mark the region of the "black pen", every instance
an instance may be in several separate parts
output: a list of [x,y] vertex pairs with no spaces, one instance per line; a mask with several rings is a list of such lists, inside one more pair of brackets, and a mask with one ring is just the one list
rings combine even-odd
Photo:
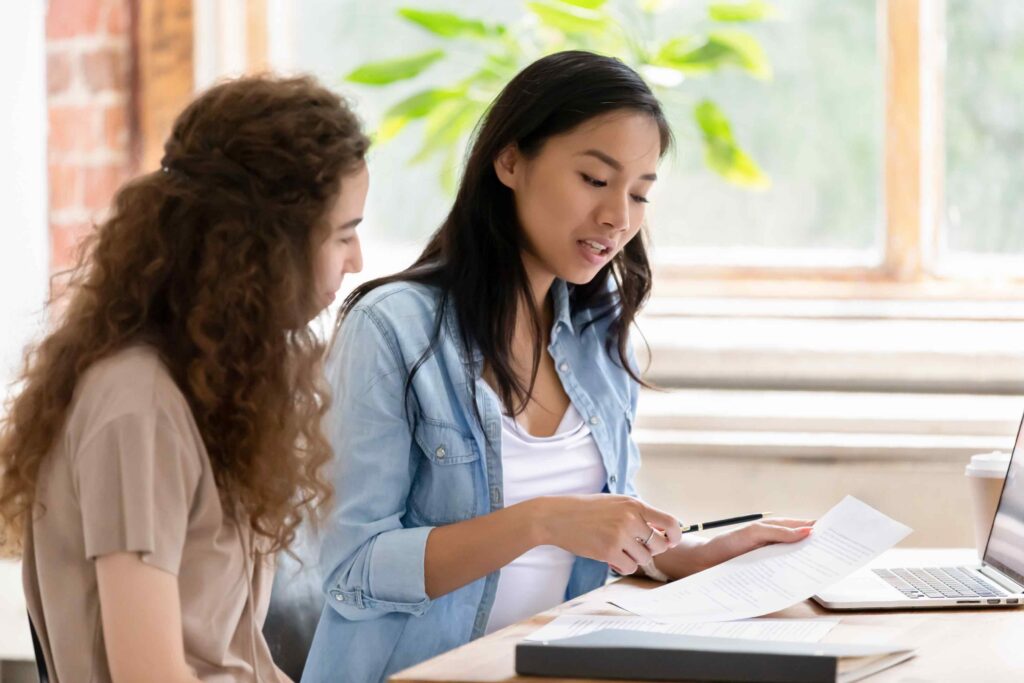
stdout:
[[680,533],[698,532],[703,530],[710,529],[759,520],[772,514],[771,511],[766,513],[758,513],[707,522],[689,525],[684,525],[680,522]]

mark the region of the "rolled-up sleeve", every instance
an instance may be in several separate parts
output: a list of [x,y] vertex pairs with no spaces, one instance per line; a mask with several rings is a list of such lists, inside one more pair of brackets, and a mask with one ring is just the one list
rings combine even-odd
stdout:
[[411,405],[408,410],[405,388],[407,366],[391,325],[381,320],[372,310],[357,307],[348,315],[335,339],[326,371],[333,391],[333,401],[326,427],[334,452],[332,475],[337,504],[328,518],[321,547],[320,562],[327,602],[343,617],[350,620],[373,619],[392,611],[420,615],[431,605],[423,582],[426,541],[432,527],[403,527],[407,501],[416,467],[409,416],[414,413]]

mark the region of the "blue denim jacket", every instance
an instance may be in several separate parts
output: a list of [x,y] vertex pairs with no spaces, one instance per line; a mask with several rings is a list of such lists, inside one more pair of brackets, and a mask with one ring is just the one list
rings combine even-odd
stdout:
[[[455,311],[449,306],[443,317],[441,341],[433,355],[417,371],[407,400],[404,390],[408,372],[431,342],[440,291],[425,285],[395,283],[373,290],[349,313],[332,348],[326,369],[334,396],[327,427],[336,457],[332,474],[337,503],[325,526],[319,561],[326,600],[302,680],[372,682],[476,638],[483,634],[494,599],[499,573],[495,572],[433,601],[427,597],[424,585],[425,543],[431,528],[494,512],[504,506],[500,446],[500,406],[484,389],[479,351],[467,352],[457,340]],[[571,315],[567,285],[557,279],[553,286],[554,321],[549,349],[563,386],[576,409],[587,419],[606,469],[606,491],[633,496],[639,453],[630,436],[638,395],[637,383],[604,351],[609,319],[584,327],[592,315],[586,311]],[[606,563],[577,557],[565,596],[568,600],[603,584],[609,572]],[[483,424],[476,422],[469,385],[476,382],[476,402]]]

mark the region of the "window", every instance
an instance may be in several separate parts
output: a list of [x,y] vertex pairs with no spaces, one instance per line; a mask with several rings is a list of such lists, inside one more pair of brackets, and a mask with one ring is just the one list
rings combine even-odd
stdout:
[[[881,187],[882,79],[876,34],[875,0],[820,1],[796,0],[780,4],[780,17],[747,27],[762,43],[774,73],[771,80],[756,80],[738,71],[726,71],[667,95],[666,102],[680,139],[671,172],[661,185],[651,213],[657,256],[663,261],[784,263],[792,250],[804,251],[801,261],[877,262],[881,241]],[[753,191],[723,182],[703,166],[700,147],[687,120],[695,97],[711,96],[732,119],[734,133],[771,178],[771,188]],[[660,37],[667,38],[682,25],[712,32],[702,3],[682,3],[662,16]]]
[[[761,44],[772,66],[772,80],[757,80],[735,70],[690,79],[688,87],[660,92],[681,143],[654,198],[650,220],[660,281],[681,291],[732,292],[737,280],[825,282],[822,292],[843,292],[842,296],[938,293],[943,296],[963,290],[965,280],[990,277],[993,267],[978,254],[1020,255],[1024,240],[1013,227],[1024,215],[1024,193],[1008,191],[1014,184],[1013,166],[1024,137],[1013,106],[1024,80],[1019,44],[1024,44],[1024,8],[995,0],[847,0],[841,3],[812,0],[778,0],[775,19],[743,25]],[[478,67],[480,52],[445,42],[448,57],[414,79],[381,89],[341,83],[343,76],[360,63],[410,54],[440,46],[437,38],[397,17],[400,7],[450,11],[492,22],[520,23],[526,13],[524,2],[481,5],[463,0],[363,3],[352,0],[311,0],[297,5],[265,0],[289,18],[269,22],[269,44],[278,45],[274,66],[310,71],[354,96],[361,114],[372,127],[390,105],[423,86],[447,81]],[[372,191],[368,219],[382,241],[413,248],[440,223],[451,197],[438,188],[439,161],[409,166],[410,145],[417,142],[415,122],[408,139],[377,147],[373,153],[377,177],[389,179]],[[750,191],[726,183],[703,167],[700,142],[690,119],[695,101],[711,96],[732,119],[735,136],[772,179],[769,189]],[[715,28],[707,17],[708,2],[668,2],[647,33],[656,42],[684,30],[699,34]],[[623,17],[636,16],[636,0],[609,0]],[[942,60],[947,31],[949,60]]]
[[1024,183],[1021,162],[1024,157],[1024,118],[1020,109],[1024,94],[1024,4],[992,0],[947,0],[947,46],[945,104],[946,205],[944,242],[948,251],[1024,256]]

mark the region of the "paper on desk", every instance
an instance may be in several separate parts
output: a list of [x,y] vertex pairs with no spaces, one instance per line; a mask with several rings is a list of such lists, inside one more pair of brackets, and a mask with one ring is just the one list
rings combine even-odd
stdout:
[[860,568],[907,536],[912,530],[853,497],[847,496],[817,521],[810,537],[793,544],[775,544],[757,549],[701,572],[638,595],[616,599],[613,604],[641,616],[655,619],[674,618],[695,621],[724,621],[750,618],[778,611],[803,600]]
[[838,623],[839,619],[764,619],[711,623],[673,620],[658,622],[641,617],[597,615],[562,615],[527,637],[529,641],[550,641],[607,629],[640,631],[647,632],[792,642],[818,642]]

